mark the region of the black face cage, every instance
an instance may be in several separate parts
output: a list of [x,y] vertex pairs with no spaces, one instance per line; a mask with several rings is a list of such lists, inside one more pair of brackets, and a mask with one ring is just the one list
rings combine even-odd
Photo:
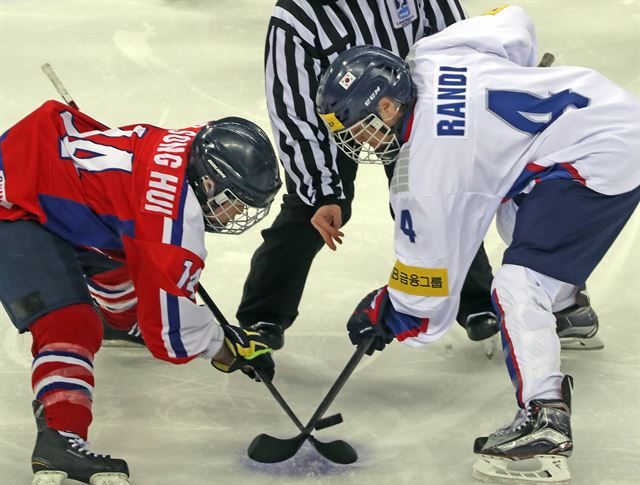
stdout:
[[223,234],[240,234],[256,224],[267,216],[270,209],[271,203],[263,208],[252,207],[246,204],[229,189],[227,188],[208,200],[202,207],[207,231]]

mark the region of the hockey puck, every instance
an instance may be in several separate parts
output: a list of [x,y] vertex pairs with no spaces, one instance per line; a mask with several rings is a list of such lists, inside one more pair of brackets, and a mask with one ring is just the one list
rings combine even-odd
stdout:
[[343,422],[343,418],[340,412],[337,414],[333,415],[319,419],[315,425],[315,430],[319,430],[323,429],[339,424]]

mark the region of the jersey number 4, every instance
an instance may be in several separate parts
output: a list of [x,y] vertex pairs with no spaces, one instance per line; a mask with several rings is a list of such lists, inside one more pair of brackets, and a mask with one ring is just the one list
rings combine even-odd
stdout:
[[568,89],[544,98],[525,92],[494,90],[488,90],[488,109],[517,130],[534,135],[540,133],[564,113],[569,106],[579,109],[588,106],[590,99]]
[[416,235],[415,230],[414,232],[413,225],[411,215],[409,209],[403,209],[400,214],[400,229],[403,233],[409,237],[411,243],[415,243]]

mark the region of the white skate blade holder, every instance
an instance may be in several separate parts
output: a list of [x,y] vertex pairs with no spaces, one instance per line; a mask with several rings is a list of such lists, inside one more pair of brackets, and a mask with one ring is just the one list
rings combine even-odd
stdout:
[[483,482],[500,483],[512,485],[545,485],[549,484],[560,485],[570,485],[571,477],[566,457],[557,455],[540,455],[527,459],[521,460],[485,455],[479,455],[478,459],[472,469],[472,477]]
[[597,335],[589,338],[585,338],[571,337],[560,338],[561,348],[564,350],[600,350],[604,348],[604,343],[601,338]]
[[[31,485],[63,485],[67,477],[67,473],[60,471],[40,471],[35,474]],[[130,485],[128,478],[124,473],[97,473],[92,476],[90,480],[90,485]]]

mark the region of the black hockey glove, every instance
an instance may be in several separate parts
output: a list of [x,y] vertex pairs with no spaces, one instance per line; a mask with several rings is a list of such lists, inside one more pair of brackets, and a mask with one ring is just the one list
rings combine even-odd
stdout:
[[260,381],[256,370],[267,379],[272,380],[275,372],[275,365],[271,355],[272,350],[264,341],[261,334],[230,325],[223,325],[225,337],[224,343],[235,358],[230,364],[226,364],[212,360],[211,362],[214,367],[222,372],[229,373],[240,370],[256,381]]
[[347,328],[351,342],[357,346],[361,341],[370,336],[376,336],[366,353],[370,355],[376,350],[380,351],[384,349],[386,345],[394,339],[394,333],[385,325],[383,317],[389,301],[387,286],[383,287],[373,291],[364,297],[355,309],[347,324]]

